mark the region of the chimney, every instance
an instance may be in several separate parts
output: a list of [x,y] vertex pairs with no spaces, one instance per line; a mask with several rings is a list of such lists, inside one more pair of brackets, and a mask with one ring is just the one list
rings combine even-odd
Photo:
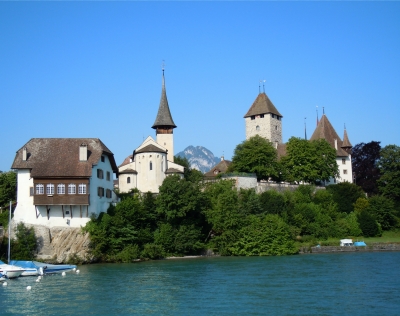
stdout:
[[27,149],[25,146],[23,149],[22,156],[22,160],[25,161],[27,160]]
[[334,139],[334,143],[336,151],[338,149],[337,140],[338,139]]
[[85,144],[81,144],[79,150],[79,161],[87,161],[87,145]]
[[221,156],[221,161],[224,161],[224,156]]

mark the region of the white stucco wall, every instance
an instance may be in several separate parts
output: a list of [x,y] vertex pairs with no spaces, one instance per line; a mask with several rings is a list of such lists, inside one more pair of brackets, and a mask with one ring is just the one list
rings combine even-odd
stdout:
[[174,147],[173,134],[157,134],[156,140],[158,144],[167,149],[168,151],[167,159],[172,162],[174,162]]
[[[30,196],[30,187],[33,187],[33,180],[30,176],[30,171],[23,169],[18,170],[17,175],[17,206],[14,213],[14,218],[15,222],[23,222],[27,224],[40,225],[48,227],[53,227],[57,226],[64,227],[76,227],[85,226],[90,219],[91,214],[94,213],[97,215],[101,212],[105,212],[113,201],[113,198],[106,198],[106,189],[113,190],[113,172],[107,156],[104,156],[105,160],[104,162],[99,161],[98,165],[93,167],[92,172],[92,176],[89,180],[89,184],[87,189],[90,195],[88,210],[86,206],[71,205],[53,205],[49,206],[50,210],[50,218],[47,217],[47,213],[46,206],[35,206],[33,196]],[[104,179],[97,179],[97,168],[103,169]],[[104,197],[99,197],[96,189],[100,186],[104,188]],[[110,171],[110,180],[107,180],[107,171]],[[64,207],[64,219],[62,211]]]
[[[149,191],[155,193],[159,193],[159,187],[165,179],[165,172],[167,169],[167,155],[163,153],[155,152],[147,152],[145,153],[140,153],[135,156],[136,169],[138,173],[137,176],[137,188],[142,192],[147,192]],[[150,161],[152,164],[152,170],[150,170]]]

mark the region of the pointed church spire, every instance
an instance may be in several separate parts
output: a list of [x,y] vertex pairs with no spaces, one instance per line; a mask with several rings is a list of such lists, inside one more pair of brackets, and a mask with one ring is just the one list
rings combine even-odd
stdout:
[[169,107],[167,98],[165,85],[164,70],[164,66],[163,64],[162,71],[162,89],[160,102],[158,111],[156,119],[152,127],[152,128],[157,130],[161,129],[165,129],[172,130],[172,129],[177,127],[174,123],[172,117]]

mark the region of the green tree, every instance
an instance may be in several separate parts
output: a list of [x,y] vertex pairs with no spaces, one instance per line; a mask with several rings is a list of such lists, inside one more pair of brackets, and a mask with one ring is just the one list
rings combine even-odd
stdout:
[[260,136],[256,135],[236,146],[232,159],[232,163],[228,169],[228,171],[251,173],[255,173],[258,180],[265,179],[278,176],[276,168],[277,164],[277,152],[271,142]]
[[174,156],[174,163],[178,164],[184,167],[185,167],[184,172],[184,178],[188,181],[197,183],[203,179],[203,173],[198,170],[190,168],[190,164],[187,158],[186,157]]
[[381,176],[378,182],[379,190],[383,195],[388,197],[400,203],[400,147],[395,145],[388,145],[383,148],[380,153],[379,167],[381,172]]
[[15,234],[16,239],[11,241],[11,258],[14,260],[33,260],[37,249],[36,236],[33,227],[27,227],[24,223],[20,222],[17,226]]
[[377,222],[374,218],[367,210],[362,210],[357,216],[360,228],[362,231],[364,237],[371,237],[380,236],[381,234],[381,230]]
[[267,190],[269,191],[262,192],[259,196],[260,205],[262,210],[263,215],[264,214],[276,214],[280,215],[285,211],[287,206],[287,202],[284,195],[274,190]]
[[378,186],[377,182],[380,177],[380,173],[378,164],[380,157],[380,153],[381,149],[380,142],[372,141],[368,143],[362,143],[355,145],[352,149],[352,168],[355,175],[355,183],[362,188],[364,192],[366,192],[369,197],[378,193]]
[[341,183],[330,185],[326,187],[326,190],[331,193],[335,202],[338,206],[338,212],[351,213],[354,209],[354,205],[358,199],[364,197],[364,193],[360,187],[354,184],[347,182],[341,182]]
[[397,219],[395,215],[395,210],[393,201],[383,196],[374,196],[368,199],[369,204],[367,210],[375,219],[381,226],[383,230],[389,230],[397,225]]
[[10,201],[15,201],[16,199],[17,179],[16,172],[12,171],[8,171],[10,172],[0,172],[0,206],[6,206]]
[[286,146],[287,154],[281,158],[281,162],[284,167],[283,170],[284,173],[283,177],[285,180],[290,182],[317,183],[321,181],[327,181],[332,177],[338,177],[338,167],[336,161],[336,152],[325,139],[309,141],[291,136]]
[[232,255],[253,256],[285,255],[293,254],[297,253],[297,249],[294,244],[294,242],[291,238],[289,227],[278,215],[269,214],[262,216],[250,215],[247,219],[248,224],[239,230],[239,238],[230,248]]

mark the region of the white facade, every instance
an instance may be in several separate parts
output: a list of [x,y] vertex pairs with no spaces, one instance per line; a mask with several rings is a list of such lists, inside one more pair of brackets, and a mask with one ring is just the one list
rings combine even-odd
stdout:
[[159,144],[149,135],[146,140],[135,150],[134,154],[128,163],[119,167],[119,191],[122,193],[128,192],[132,189],[136,188],[142,192],[146,192],[159,193],[159,188],[167,175],[166,172],[172,168],[183,174],[185,168],[167,159],[167,149]]
[[173,162],[174,160],[174,148],[173,135],[172,133],[168,134],[166,134],[158,133],[156,136],[156,140],[158,144],[164,147],[167,151],[167,160]]

